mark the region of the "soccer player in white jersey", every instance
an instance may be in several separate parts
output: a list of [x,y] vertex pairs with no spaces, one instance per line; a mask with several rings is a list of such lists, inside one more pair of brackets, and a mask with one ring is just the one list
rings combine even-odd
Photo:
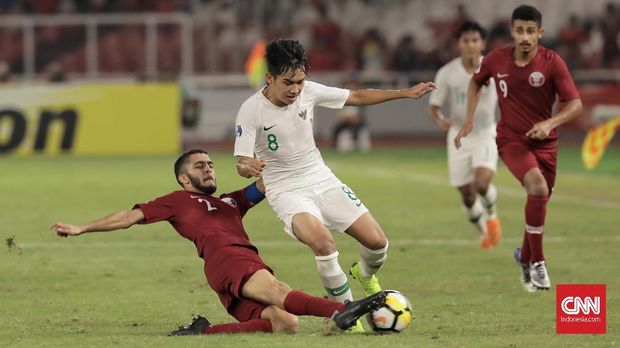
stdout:
[[[237,161],[237,172],[244,177],[262,176],[266,189],[266,197],[290,236],[309,246],[315,255],[319,277],[330,298],[343,302],[352,300],[352,294],[345,274],[338,263],[338,252],[330,229],[346,233],[360,242],[360,260],[351,267],[350,274],[362,284],[365,294],[377,293],[381,288],[375,275],[386,259],[388,242],[382,229],[350,187],[341,182],[324,163],[313,137],[314,107],[341,108],[346,105],[371,105],[391,100],[407,98],[418,99],[436,88],[433,82],[425,82],[407,89],[395,90],[366,89],[354,91],[326,86],[306,80],[307,65],[305,52],[301,44],[294,40],[277,40],[269,43],[266,50],[267,74],[267,85],[246,100],[239,110],[236,121],[236,138],[234,154]],[[360,322],[354,328],[354,332],[364,332]]]
[[[460,56],[447,63],[437,72],[435,82],[441,88],[432,92],[430,98],[430,115],[433,120],[443,131],[447,132],[448,164],[451,185],[459,191],[469,219],[477,228],[481,235],[481,248],[492,248],[499,242],[501,235],[501,228],[496,209],[497,190],[491,182],[497,167],[498,154],[495,142],[496,131],[495,112],[498,99],[492,79],[482,90],[479,106],[476,110],[476,126],[461,149],[457,150],[452,140],[464,123],[466,112],[467,90],[470,79],[482,60],[481,52],[485,49],[485,31],[477,22],[465,22],[458,30],[456,36]],[[441,108],[447,100],[449,108],[449,117],[444,115]]]

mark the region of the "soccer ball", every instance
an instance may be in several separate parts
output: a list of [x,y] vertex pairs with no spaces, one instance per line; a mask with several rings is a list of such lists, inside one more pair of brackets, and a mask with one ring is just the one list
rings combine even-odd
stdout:
[[367,314],[367,319],[369,324],[374,331],[381,334],[392,333],[399,333],[407,327],[413,317],[409,300],[401,293],[395,290],[384,290],[387,294],[384,305],[380,308]]

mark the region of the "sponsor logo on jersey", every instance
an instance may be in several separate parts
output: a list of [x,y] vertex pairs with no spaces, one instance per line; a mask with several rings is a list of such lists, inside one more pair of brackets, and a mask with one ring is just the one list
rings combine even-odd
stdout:
[[505,74],[497,73],[497,78],[499,79],[504,78],[510,75],[506,73]]
[[238,207],[237,206],[237,202],[233,199],[229,197],[225,197],[221,199],[223,202],[234,208]]
[[307,116],[307,111],[305,108],[303,111],[298,114],[298,116],[304,120],[306,120]]
[[534,87],[540,87],[544,85],[545,81],[545,77],[541,72],[535,71],[530,74],[528,80],[530,85]]
[[276,126],[276,124],[273,125],[268,127],[263,126],[263,130],[266,131],[267,131]]
[[241,136],[243,132],[241,125],[237,125],[236,130],[236,137],[241,137]]

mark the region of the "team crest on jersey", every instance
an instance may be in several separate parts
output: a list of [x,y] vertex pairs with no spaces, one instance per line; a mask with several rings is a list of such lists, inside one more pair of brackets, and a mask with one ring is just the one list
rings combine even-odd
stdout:
[[243,132],[241,125],[237,125],[236,130],[236,135],[237,137],[241,137],[241,136]]
[[530,73],[528,81],[530,85],[534,87],[540,87],[544,85],[545,81],[545,77],[541,72],[537,71]]
[[308,119],[307,118],[307,111],[305,108],[303,111],[298,114],[298,116],[304,120]]
[[237,202],[233,199],[229,197],[223,197],[225,198],[221,198],[221,202],[222,201],[232,207],[235,208],[237,207]]

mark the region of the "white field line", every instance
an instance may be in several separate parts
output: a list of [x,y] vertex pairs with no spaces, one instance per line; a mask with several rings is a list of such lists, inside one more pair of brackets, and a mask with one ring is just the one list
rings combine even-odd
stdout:
[[[369,168],[364,171],[372,175],[383,177],[387,179],[394,179],[407,180],[428,185],[441,186],[445,187],[449,185],[447,178],[440,178],[421,174],[411,173],[394,172],[386,169],[378,168]],[[579,197],[570,197],[555,193],[552,196],[552,201],[565,204],[581,205],[585,205],[596,208],[613,209],[620,209],[620,202]],[[496,186],[500,195],[503,195],[511,197],[524,198],[526,193],[522,190],[519,190],[503,186]]]
[[[130,241],[88,242],[72,243],[70,240],[65,242],[29,242],[17,243],[18,247],[25,250],[30,249],[93,248],[130,248],[159,247],[168,249],[189,247],[190,243],[182,244],[173,244],[163,241],[156,242],[150,241]],[[389,239],[391,244],[399,247],[409,245],[416,246],[473,246],[478,245],[479,241],[477,238],[473,237],[468,239],[462,238],[428,239]],[[262,240],[254,241],[254,243],[259,249],[267,249],[298,246],[301,248],[305,248],[302,244],[291,239],[283,239],[281,240]],[[613,236],[611,237],[596,237],[587,239],[588,242],[601,243],[620,242],[620,236]],[[561,244],[568,242],[571,238],[551,236],[544,236],[545,243]],[[522,237],[516,238],[502,238],[502,243],[511,244],[516,244],[521,243]]]

